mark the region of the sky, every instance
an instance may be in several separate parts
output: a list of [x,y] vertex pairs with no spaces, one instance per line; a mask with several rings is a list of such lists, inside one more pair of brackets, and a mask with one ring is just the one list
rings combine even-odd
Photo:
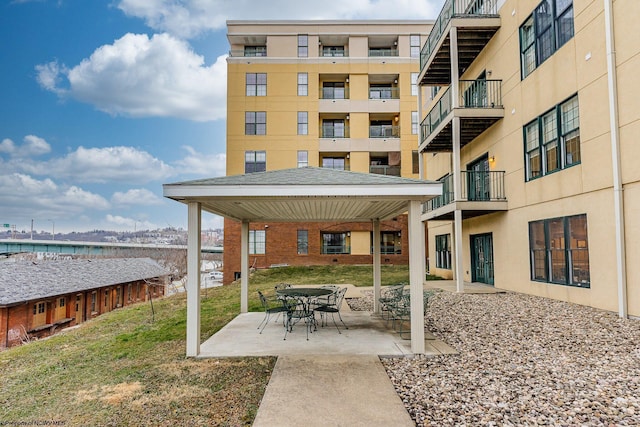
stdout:
[[[186,229],[187,206],[162,197],[162,184],[225,175],[226,60],[229,47],[226,36],[226,21],[264,19],[436,19],[445,0],[331,0],[317,1],[266,0],[5,0],[0,2],[0,233],[4,224],[15,225],[18,232],[31,229],[31,222],[35,231],[60,232],[100,230],[129,231],[173,227]],[[221,218],[204,213],[202,228],[222,228]]]

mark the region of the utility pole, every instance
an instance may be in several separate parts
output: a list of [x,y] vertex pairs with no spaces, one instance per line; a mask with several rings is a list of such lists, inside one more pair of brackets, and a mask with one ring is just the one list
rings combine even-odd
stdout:
[[34,221],[32,218],[31,223],[31,228],[30,239],[33,240],[33,229]]

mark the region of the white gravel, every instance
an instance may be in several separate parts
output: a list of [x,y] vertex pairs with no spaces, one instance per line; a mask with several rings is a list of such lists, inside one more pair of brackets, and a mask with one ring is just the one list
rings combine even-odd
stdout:
[[[577,426],[640,426],[640,320],[622,320],[616,314],[568,303],[516,293],[470,295],[439,292],[431,301],[425,317],[426,326],[435,335],[456,349],[460,354],[445,356],[383,359],[383,363],[396,389],[417,425],[434,426],[515,426],[526,425]],[[371,295],[358,301],[349,300],[353,309],[371,309]]]

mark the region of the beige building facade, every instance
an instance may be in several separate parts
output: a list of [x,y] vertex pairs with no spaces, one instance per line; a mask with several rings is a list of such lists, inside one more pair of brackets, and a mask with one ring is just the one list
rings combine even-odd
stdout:
[[497,287],[577,303],[632,316],[640,316],[640,265],[634,261],[640,258],[640,168],[636,163],[640,150],[635,138],[640,134],[640,86],[636,80],[640,64],[640,33],[635,26],[640,13],[640,2],[633,0],[517,0],[489,1],[455,0],[446,3],[421,51],[419,87],[421,177],[444,182],[443,196],[424,205],[422,218],[428,225],[428,252],[430,273],[457,280],[460,289],[465,281],[483,282]]
[[[419,121],[417,98],[420,50],[433,24],[429,21],[228,21],[227,26],[229,45],[227,95],[227,176],[308,166],[413,178],[419,177],[418,135]],[[258,268],[284,264],[297,265],[348,263],[371,263],[372,241],[372,224],[317,223],[281,224],[253,222],[250,231],[251,264]],[[384,221],[381,226],[384,263],[406,265],[408,240],[406,214],[391,221]],[[224,282],[237,278],[240,268],[238,255],[241,229],[239,222],[225,220]]]

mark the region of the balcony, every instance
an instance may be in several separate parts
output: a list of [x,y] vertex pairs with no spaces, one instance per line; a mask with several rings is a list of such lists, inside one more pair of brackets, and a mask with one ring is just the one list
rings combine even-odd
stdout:
[[374,100],[383,99],[400,99],[400,92],[398,87],[381,87],[371,86],[369,89],[369,99]]
[[350,95],[349,88],[345,87],[331,86],[326,86],[328,87],[323,87],[319,89],[319,99],[340,100],[349,99]]
[[399,56],[399,53],[397,48],[371,48],[370,46],[368,54],[369,57],[395,57]]
[[477,57],[500,27],[501,23],[500,17],[497,13],[497,0],[447,0],[428,37],[421,51],[420,58],[420,72],[418,80],[420,85],[436,85],[440,86],[451,84],[451,73],[450,28],[457,27],[458,72],[460,76]]
[[233,50],[229,51],[229,57],[267,57],[267,50],[266,46],[245,46],[243,50]]
[[348,125],[337,123],[323,123],[319,130],[320,138],[331,138],[335,139],[344,138],[350,138],[350,129]]
[[435,198],[423,204],[423,220],[453,220],[455,210],[461,210],[463,219],[471,218],[507,210],[507,202],[504,184],[505,171],[461,171],[461,199],[456,201],[454,195],[453,175],[450,174],[439,180],[443,185],[443,195]]
[[454,117],[460,117],[460,148],[471,142],[496,122],[504,117],[504,108],[502,104],[501,88],[502,80],[481,80],[460,80],[459,85],[459,96],[458,103],[459,107],[453,109],[452,94],[449,86],[442,95],[427,115],[421,124],[421,135],[420,152],[449,152],[453,151],[452,122]]
[[319,49],[319,57],[348,57],[349,55],[348,49],[343,46],[321,46]]
[[400,166],[378,165],[371,165],[369,173],[391,176],[395,176],[399,177],[401,174]]
[[369,125],[369,138],[400,138],[400,126],[383,124],[384,125]]

